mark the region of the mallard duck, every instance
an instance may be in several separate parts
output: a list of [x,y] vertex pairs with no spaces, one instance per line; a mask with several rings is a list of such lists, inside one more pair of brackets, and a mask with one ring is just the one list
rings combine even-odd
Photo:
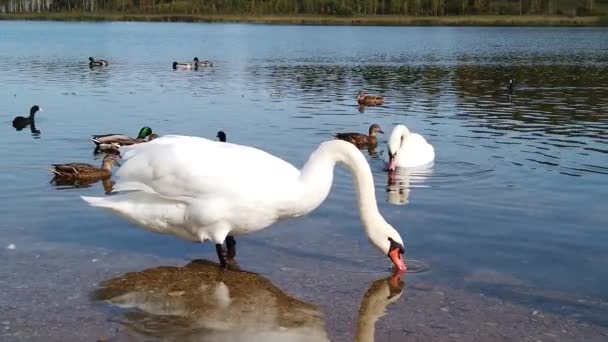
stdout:
[[364,92],[360,90],[357,100],[359,105],[372,106],[380,105],[384,104],[384,97],[380,96],[372,95],[368,95]]
[[363,134],[359,133],[339,133],[335,135],[335,138],[349,142],[360,148],[366,147],[373,146],[377,145],[377,133],[384,134],[384,133],[378,124],[372,124],[369,128],[368,135]]
[[198,57],[195,57],[193,60],[193,64],[197,67],[213,67],[213,63],[210,61],[199,61]]
[[197,69],[198,67],[196,64],[192,63],[179,63],[175,61],[173,63],[173,70],[186,70]]
[[92,57],[89,57],[89,66],[92,67],[108,66],[109,64],[109,62],[105,60],[102,59],[96,60]]
[[[123,146],[132,145],[140,142],[144,142],[150,140],[149,136],[153,135],[151,127],[146,126],[141,128],[138,134],[137,138],[132,138],[126,135],[122,134],[113,134],[97,135],[93,135],[91,140],[99,147],[118,146],[118,147]],[[156,134],[155,137],[159,137]],[[148,138],[148,140],[145,139]]]
[[[151,141],[159,137],[159,135],[155,134],[150,134],[146,139],[145,135],[147,133],[142,134],[142,130],[146,130],[150,128],[144,127],[140,132],[138,138],[134,139],[133,138],[116,140],[104,143],[99,143],[96,147],[94,153],[107,153],[112,154],[119,155],[119,148],[122,146],[127,146],[135,144],[143,143]],[[139,136],[144,136],[144,138],[139,138]],[[117,136],[122,136],[120,135],[114,135]]]
[[[405,272],[403,240],[399,232],[383,218],[378,209],[373,177],[370,166],[361,152],[351,144],[340,140],[323,142],[311,155],[301,171],[287,162],[266,152],[252,147],[194,137],[172,135],[162,137],[148,143],[121,147],[119,151],[126,161],[117,173],[119,180],[114,189],[118,194],[105,197],[81,197],[91,205],[104,208],[152,232],[171,235],[194,242],[214,242],[221,265],[227,266],[222,247],[223,242],[231,243],[228,237],[253,233],[261,230],[278,221],[305,215],[319,207],[329,194],[333,179],[333,170],[337,163],[344,163],[352,172],[358,195],[358,205],[364,232],[368,239],[383,255],[388,257],[400,272]],[[239,162],[240,168],[233,167],[235,160]]]
[[432,145],[428,143],[422,135],[415,133],[411,133],[405,125],[396,125],[392,132],[388,142],[388,168],[390,172],[394,172],[397,167],[405,168],[422,166],[433,162],[435,155],[434,149]]
[[12,123],[13,127],[18,130],[21,130],[31,124],[34,123],[35,118],[35,114],[40,111],[42,113],[42,109],[37,105],[35,105],[31,107],[30,111],[30,115],[27,117],[19,116],[15,117]]
[[112,173],[112,167],[115,165],[120,165],[116,156],[108,155],[103,159],[101,168],[93,165],[84,163],[51,164],[54,167],[49,170],[54,173],[56,179],[89,181],[93,180],[106,179],[111,177]]

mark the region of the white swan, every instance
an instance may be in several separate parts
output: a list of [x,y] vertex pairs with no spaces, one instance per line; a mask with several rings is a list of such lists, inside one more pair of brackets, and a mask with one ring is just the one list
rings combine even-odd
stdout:
[[390,172],[395,171],[397,167],[414,167],[424,165],[433,161],[435,157],[434,149],[432,145],[429,144],[423,136],[409,131],[405,125],[396,125],[392,132],[388,142],[389,157],[388,166]]
[[[398,270],[405,271],[403,240],[398,232],[384,220],[378,210],[372,173],[366,159],[356,147],[349,143],[338,140],[323,143],[313,152],[301,171],[285,161],[265,152],[251,147],[187,136],[165,136],[147,143],[121,147],[120,151],[126,161],[117,173],[118,181],[113,190],[128,192],[106,197],[81,197],[92,205],[106,208],[151,231],[172,235],[195,242],[214,241],[221,264],[226,265],[222,252],[221,244],[228,238],[229,243],[232,236],[250,233],[263,229],[279,220],[305,215],[319,206],[326,198],[332,185],[334,165],[341,161],[351,170],[358,193],[358,204],[364,229],[371,243],[391,259]],[[237,162],[245,168],[235,167]]]

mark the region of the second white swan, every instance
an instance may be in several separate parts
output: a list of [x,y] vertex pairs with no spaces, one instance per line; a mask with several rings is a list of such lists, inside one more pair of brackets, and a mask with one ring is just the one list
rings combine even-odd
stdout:
[[395,171],[397,167],[407,168],[408,167],[415,167],[431,163],[435,159],[435,154],[433,146],[427,142],[425,138],[421,135],[416,133],[411,133],[405,125],[396,125],[392,132],[388,142],[388,151],[389,153],[388,168],[391,172]]

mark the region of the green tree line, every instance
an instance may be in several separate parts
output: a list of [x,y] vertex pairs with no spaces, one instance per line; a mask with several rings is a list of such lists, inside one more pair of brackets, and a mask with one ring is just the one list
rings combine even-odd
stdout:
[[[310,15],[355,16],[385,15],[426,16],[470,15],[592,15],[603,14],[596,7],[596,0],[4,0],[0,0],[0,13],[68,12],[111,12],[148,14],[159,13],[170,13],[224,15]],[[597,0],[599,2],[605,1],[608,5],[608,0]]]

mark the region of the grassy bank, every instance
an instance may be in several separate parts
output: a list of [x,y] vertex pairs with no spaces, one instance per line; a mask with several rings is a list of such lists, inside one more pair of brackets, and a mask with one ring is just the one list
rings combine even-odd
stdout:
[[40,13],[18,14],[0,14],[0,20],[40,20],[63,21],[135,21],[158,22],[222,22],[305,25],[337,25],[422,26],[608,26],[608,20],[604,17],[593,16],[579,17],[557,16],[456,16],[431,17],[403,16],[376,16],[354,17],[328,16],[254,16],[220,15],[161,14],[139,14],[70,12],[68,13]]

